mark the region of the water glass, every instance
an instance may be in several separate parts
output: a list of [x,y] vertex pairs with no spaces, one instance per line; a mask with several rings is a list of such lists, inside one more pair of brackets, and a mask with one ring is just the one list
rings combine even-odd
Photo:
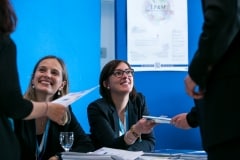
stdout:
[[59,137],[60,143],[62,147],[65,151],[65,152],[69,152],[69,151],[73,144],[74,140],[74,133],[72,132],[60,132],[60,133]]

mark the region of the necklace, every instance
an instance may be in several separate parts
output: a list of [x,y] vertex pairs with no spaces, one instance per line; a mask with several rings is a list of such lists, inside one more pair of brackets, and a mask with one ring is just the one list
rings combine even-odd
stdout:
[[47,120],[47,117],[42,117],[35,120],[36,127],[36,130],[37,134],[42,134],[44,132]]
[[46,121],[42,119],[41,122],[41,127],[44,127],[45,122]]

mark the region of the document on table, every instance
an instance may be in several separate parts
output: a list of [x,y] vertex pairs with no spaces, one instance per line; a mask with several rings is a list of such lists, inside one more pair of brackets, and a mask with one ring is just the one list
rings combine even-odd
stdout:
[[84,96],[88,94],[100,86],[96,86],[94,87],[93,87],[89,89],[77,92],[73,92],[69,93],[68,94],[61,97],[51,102],[54,103],[58,103],[63,105],[67,107],[68,106]]
[[145,153],[141,151],[129,151],[125,150],[103,147],[93,152],[86,153],[72,152],[62,152],[60,157],[64,160],[80,160],[78,159],[85,160],[167,160],[171,159],[178,160],[207,160],[207,156],[205,152],[205,151],[184,150],[181,150],[167,149],[156,152],[145,152]]
[[105,155],[114,155],[116,160],[134,160],[138,158],[145,153],[141,151],[130,151],[118,149],[116,149],[105,147],[103,147],[93,152],[94,154]]
[[70,152],[62,152],[61,155],[62,160],[113,160],[113,158],[109,155],[103,155],[88,153],[71,152]]
[[151,152],[145,153],[141,156],[140,155],[139,160],[164,160],[168,159],[181,160],[207,160],[207,155],[205,151],[191,150],[183,150],[167,149],[163,149],[155,152]]
[[116,149],[104,147],[101,148],[93,152],[86,153],[70,152],[62,152],[61,156],[63,160],[80,160],[78,159],[85,160],[135,160],[139,158],[140,156],[144,154],[144,152],[140,151],[131,151]]
[[148,116],[144,115],[141,117],[148,119],[148,120],[152,120],[156,123],[163,123],[170,124],[171,122],[171,118],[169,118],[165,116],[161,116],[157,117],[153,116]]

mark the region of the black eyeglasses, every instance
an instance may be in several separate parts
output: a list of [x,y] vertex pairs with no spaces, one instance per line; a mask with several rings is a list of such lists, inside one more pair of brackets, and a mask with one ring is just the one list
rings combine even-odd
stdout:
[[134,72],[134,70],[132,69],[121,70],[117,69],[118,70],[113,71],[112,75],[113,75],[118,78],[121,78],[122,77],[124,73],[129,77],[132,77]]

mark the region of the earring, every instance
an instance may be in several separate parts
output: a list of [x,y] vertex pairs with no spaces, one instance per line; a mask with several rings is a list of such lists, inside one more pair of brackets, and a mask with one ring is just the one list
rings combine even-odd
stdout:
[[61,90],[58,90],[57,95],[60,96],[61,94]]
[[108,86],[107,88],[109,91],[110,87],[110,86]]
[[32,83],[32,87],[34,90],[35,87]]

